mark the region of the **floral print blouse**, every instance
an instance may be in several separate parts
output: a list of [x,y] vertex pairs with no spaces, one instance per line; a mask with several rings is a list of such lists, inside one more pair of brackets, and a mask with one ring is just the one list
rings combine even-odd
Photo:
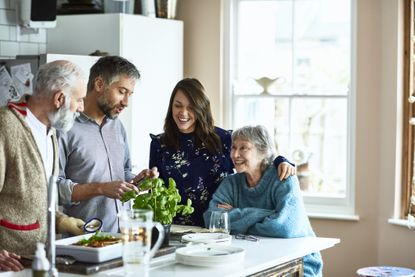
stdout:
[[219,135],[223,146],[223,153],[211,155],[205,147],[198,147],[194,144],[192,132],[189,134],[179,133],[180,149],[176,149],[168,148],[160,142],[160,135],[150,135],[152,139],[150,150],[150,168],[156,166],[160,174],[160,178],[164,180],[165,184],[168,184],[168,178],[173,178],[176,182],[183,204],[188,198],[192,200],[192,205],[195,209],[193,214],[185,216],[177,215],[174,220],[175,224],[200,226],[204,226],[203,216],[203,212],[207,210],[211,197],[221,182],[223,178],[229,174],[233,173],[233,164],[230,158],[231,138],[231,132],[219,128],[215,128],[215,132]]
[[[221,139],[223,150],[221,154],[210,154],[205,147],[197,147],[194,143],[192,132],[188,134],[180,133],[179,136],[180,148],[177,150],[173,148],[168,148],[160,142],[161,134],[157,135],[150,134],[152,140],[150,148],[150,157],[149,168],[156,166],[162,179],[167,184],[170,177],[174,179],[182,199],[184,205],[188,198],[192,200],[192,206],[195,208],[193,214],[184,216],[177,215],[172,223],[183,225],[204,226],[203,214],[208,208],[212,196],[223,179],[229,174],[234,173],[232,161],[230,157],[231,143],[231,131],[227,131],[220,128],[216,127],[215,132]],[[273,161],[276,167],[282,162],[286,161],[284,157],[280,156]]]

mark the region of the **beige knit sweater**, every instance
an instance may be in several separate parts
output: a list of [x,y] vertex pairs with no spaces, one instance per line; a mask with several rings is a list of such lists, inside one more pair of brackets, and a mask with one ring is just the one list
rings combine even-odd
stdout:
[[[29,127],[25,120],[26,108],[25,99],[19,104],[0,108],[0,249],[4,249],[22,255],[34,254],[36,242],[46,242],[47,234],[47,179],[42,159],[35,140]],[[55,151],[53,175],[58,173],[58,151]],[[55,133],[52,137],[54,150],[57,150],[57,142]]]

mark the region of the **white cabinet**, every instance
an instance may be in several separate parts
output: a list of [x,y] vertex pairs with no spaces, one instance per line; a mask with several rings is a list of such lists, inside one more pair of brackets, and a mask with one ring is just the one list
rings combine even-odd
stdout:
[[149,133],[158,133],[162,132],[165,116],[167,111],[169,98],[174,86],[183,76],[183,22],[175,20],[145,17],[140,15],[118,14],[91,14],[87,15],[66,15],[57,17],[57,27],[47,31],[47,51],[50,53],[87,55],[97,50],[107,52],[111,55],[120,55],[133,62],[140,71],[141,77],[136,86],[135,91],[129,102],[129,106],[120,117],[127,131],[132,161],[135,172],[148,167],[148,161],[150,140]]

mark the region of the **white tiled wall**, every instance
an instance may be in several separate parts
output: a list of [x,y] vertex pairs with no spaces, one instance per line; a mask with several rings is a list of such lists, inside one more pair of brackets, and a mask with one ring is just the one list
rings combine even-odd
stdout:
[[13,58],[17,55],[22,55],[43,54],[46,50],[46,29],[30,29],[18,27],[15,4],[15,0],[0,0],[0,59],[5,58]]

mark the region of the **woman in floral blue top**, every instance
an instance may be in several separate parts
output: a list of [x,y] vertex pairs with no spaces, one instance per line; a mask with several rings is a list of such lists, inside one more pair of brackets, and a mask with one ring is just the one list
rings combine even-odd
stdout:
[[[209,100],[204,92],[202,84],[196,79],[187,78],[178,82],[172,93],[164,126],[164,133],[157,135],[150,135],[152,139],[150,150],[150,168],[157,167],[161,177],[167,184],[169,176],[175,180],[183,201],[187,198],[191,199],[195,210],[193,214],[185,216],[177,216],[174,220],[174,224],[204,226],[203,214],[207,209],[212,196],[224,177],[233,173],[233,164],[230,158],[231,138],[231,132],[214,126]],[[295,167],[287,162],[284,157],[278,156],[273,162],[277,168],[280,179],[284,179],[295,173]]]

